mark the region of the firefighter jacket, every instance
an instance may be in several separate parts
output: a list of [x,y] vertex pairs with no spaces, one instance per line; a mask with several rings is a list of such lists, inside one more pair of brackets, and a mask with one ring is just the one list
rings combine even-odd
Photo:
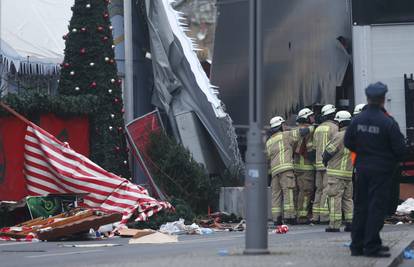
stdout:
[[324,153],[328,154],[330,158],[328,162],[326,170],[328,175],[338,177],[345,179],[352,179],[353,164],[352,163],[351,152],[344,145],[345,128],[340,130],[327,145]]
[[294,140],[290,131],[285,131],[283,132],[278,132],[274,134],[270,137],[266,143],[266,148],[268,159],[270,160],[271,174],[274,175],[281,173],[285,171],[294,169],[293,160],[293,150]]
[[[313,142],[314,126],[308,126],[302,125],[292,131],[292,137],[294,141],[294,167],[296,171],[312,171],[315,169],[314,164],[314,157],[310,156],[313,151]],[[304,135],[301,133],[301,129],[305,129],[303,128],[308,128],[308,132]]]
[[313,138],[313,145],[316,152],[316,159],[315,166],[316,170],[325,170],[325,166],[323,164],[322,159],[322,155],[324,151],[326,146],[328,143],[338,131],[338,126],[332,121],[328,120],[319,125],[315,130]]

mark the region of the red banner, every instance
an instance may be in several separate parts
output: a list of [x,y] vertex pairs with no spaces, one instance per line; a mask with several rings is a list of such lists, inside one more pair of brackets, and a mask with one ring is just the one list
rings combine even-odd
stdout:
[[156,197],[160,199],[165,199],[165,196],[155,183],[150,172],[148,170],[146,162],[150,160],[147,156],[147,150],[150,143],[150,135],[157,132],[161,131],[163,127],[158,111],[157,110],[138,118],[131,122],[126,126],[126,130],[128,137],[130,143],[133,148],[134,155],[146,177],[151,188],[152,194]]
[[27,195],[26,184],[23,171],[24,159],[23,155],[24,153],[24,139],[27,125],[25,123],[13,116],[9,116],[5,117],[0,117],[0,200],[18,201]]
[[81,117],[67,118],[62,119],[53,114],[47,114],[40,117],[40,124],[39,126],[56,137],[60,141],[69,143],[70,147],[77,152],[89,158],[89,125],[88,118],[85,116]]
[[[5,117],[0,117],[0,201],[8,200],[9,201],[18,201],[27,195],[26,182],[24,174],[24,141],[27,125],[15,116],[9,116]],[[89,122],[87,117],[65,118],[59,118],[52,114],[41,115],[40,122],[40,126],[64,142],[68,142],[70,147],[77,152],[87,157],[89,156]]]

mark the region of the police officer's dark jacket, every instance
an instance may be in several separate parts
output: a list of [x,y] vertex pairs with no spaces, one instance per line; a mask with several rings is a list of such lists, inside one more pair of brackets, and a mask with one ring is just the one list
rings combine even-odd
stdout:
[[357,168],[366,168],[380,170],[389,170],[395,167],[396,163],[402,160],[406,153],[406,148],[404,140],[404,137],[400,131],[398,124],[394,119],[383,112],[379,106],[372,105],[368,105],[366,110],[362,112],[353,119],[350,125],[347,129],[344,140],[344,146],[357,154],[356,165]]

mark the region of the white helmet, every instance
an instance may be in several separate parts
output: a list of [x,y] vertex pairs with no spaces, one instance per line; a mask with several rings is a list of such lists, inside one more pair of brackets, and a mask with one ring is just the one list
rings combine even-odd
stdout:
[[328,105],[323,106],[321,110],[322,117],[323,116],[325,116],[336,112],[336,110],[335,106],[331,104],[326,104]]
[[359,104],[355,106],[353,113],[353,115],[356,115],[362,112],[363,108],[367,105],[365,104]]
[[308,117],[314,114],[313,111],[308,108],[304,108],[302,109],[298,112],[297,119],[301,118],[306,119],[308,119]]
[[286,121],[282,118],[284,117],[278,116],[274,117],[270,120],[270,127],[273,128],[278,127],[284,122]]
[[336,113],[334,120],[340,123],[340,122],[344,121],[351,120],[352,115],[347,111],[340,111]]

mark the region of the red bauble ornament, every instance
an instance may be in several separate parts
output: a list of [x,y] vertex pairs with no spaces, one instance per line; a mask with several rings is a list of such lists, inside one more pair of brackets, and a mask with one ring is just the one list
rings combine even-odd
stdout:
[[105,12],[103,15],[104,18],[107,19],[109,18],[109,13]]
[[114,103],[119,103],[120,99],[119,101],[119,98],[114,98]]
[[123,107],[121,110],[122,115],[123,114],[125,113],[125,109]]
[[91,88],[96,88],[97,85],[96,82],[92,82],[90,85]]
[[105,29],[101,26],[98,26],[97,29],[98,32],[101,32]]
[[82,31],[83,33],[87,31],[86,27],[82,27],[81,29],[81,33]]
[[80,50],[80,54],[84,55],[86,52],[86,48],[81,48]]
[[110,39],[106,36],[104,36],[103,38],[102,36],[102,41],[106,42],[107,41]]
[[121,85],[122,84],[122,80],[120,79],[118,79],[117,82],[118,85]]
[[119,152],[120,151],[120,147],[118,146],[115,147],[116,152]]
[[110,64],[114,64],[115,63],[114,59],[110,59],[109,62]]
[[66,68],[70,67],[70,64],[68,63],[63,63],[63,67]]

